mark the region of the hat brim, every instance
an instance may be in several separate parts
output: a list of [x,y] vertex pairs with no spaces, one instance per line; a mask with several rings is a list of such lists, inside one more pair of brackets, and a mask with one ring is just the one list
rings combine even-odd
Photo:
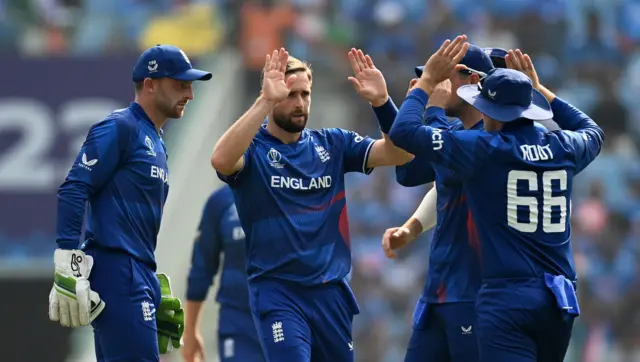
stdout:
[[505,123],[511,122],[521,118],[537,121],[547,120],[553,118],[553,113],[549,104],[545,97],[538,91],[535,88],[532,93],[532,103],[528,106],[502,105],[494,102],[482,95],[476,84],[460,86],[457,91],[458,96],[482,113],[497,121]]
[[424,66],[418,66],[414,68],[415,73],[418,78],[420,78],[422,75],[424,70]]
[[207,81],[212,78],[212,74],[208,72],[197,69],[192,68],[185,71],[168,76],[168,78],[184,81]]

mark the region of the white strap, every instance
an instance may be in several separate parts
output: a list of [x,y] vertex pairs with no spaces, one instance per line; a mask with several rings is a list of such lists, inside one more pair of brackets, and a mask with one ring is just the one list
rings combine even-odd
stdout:
[[422,226],[422,232],[426,232],[435,226],[437,222],[437,193],[435,183],[434,185],[425,196],[415,212],[412,217],[419,221]]

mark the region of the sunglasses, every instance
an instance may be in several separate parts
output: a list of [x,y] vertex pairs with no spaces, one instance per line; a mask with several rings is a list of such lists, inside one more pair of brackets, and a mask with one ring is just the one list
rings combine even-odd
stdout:
[[468,75],[477,74],[481,81],[487,75],[486,73],[469,68],[464,68],[466,69],[461,69],[459,72],[462,74]]

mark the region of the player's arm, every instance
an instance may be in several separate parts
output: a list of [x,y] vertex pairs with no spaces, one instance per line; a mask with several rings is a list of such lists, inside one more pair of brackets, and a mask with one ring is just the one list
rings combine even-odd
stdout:
[[58,248],[67,250],[76,249],[80,240],[84,220],[85,204],[93,194],[103,186],[112,176],[117,167],[121,157],[130,143],[132,132],[126,124],[112,119],[108,119],[95,124],[89,131],[85,141],[78,155],[65,180],[58,189],[57,222],[57,240]]
[[219,269],[222,246],[221,239],[218,232],[222,207],[217,193],[209,198],[204,208],[193,246],[191,264],[187,282],[187,292],[186,315],[184,339],[185,345],[182,353],[185,360],[192,361],[198,354],[203,358],[204,351],[200,334],[200,316],[202,307],[215,276]]
[[574,148],[576,156],[576,172],[580,172],[594,160],[601,151],[605,136],[603,130],[587,115],[572,105],[557,97],[551,103],[552,109],[556,123],[563,129],[562,133],[568,137]]
[[238,172],[244,167],[245,161],[245,153],[249,148],[254,137],[270,111],[276,105],[261,95],[254,103],[221,137],[215,145],[211,158],[211,164],[216,171],[222,175],[229,176]]
[[[421,185],[435,181],[435,173],[430,163],[424,159],[412,157],[410,161],[400,165],[396,166],[396,179],[398,183],[404,186],[409,187]],[[379,106],[376,104],[372,103],[372,108],[380,125],[383,134],[387,134],[392,126],[398,112],[397,108],[390,97],[387,97],[387,101]]]
[[414,214],[404,223],[402,227],[396,227],[387,229],[383,235],[383,239],[382,244],[385,255],[390,258],[396,258],[395,251],[409,244],[415,240],[423,233],[434,227],[437,223],[437,190],[435,185],[425,196]]
[[570,104],[559,98],[552,92],[541,84],[531,58],[519,50],[509,50],[506,59],[507,66],[512,69],[518,70],[526,74],[532,81],[534,87],[543,94],[551,106],[554,116],[554,120],[562,130],[562,134],[566,136],[574,148],[576,156],[576,172],[582,171],[600,153],[605,136],[603,131],[589,116]]
[[348,78],[358,95],[369,102],[372,106],[382,132],[383,138],[375,142],[369,151],[367,161],[366,167],[370,169],[380,166],[391,166],[400,165],[408,162],[414,157],[394,145],[387,135],[395,119],[397,112],[397,108],[388,94],[385,80],[383,74],[375,66],[369,55],[365,55],[361,50],[351,49],[348,55],[354,76]]
[[463,177],[471,175],[489,155],[500,139],[485,132],[469,130],[465,131],[453,131],[422,125],[422,114],[427,104],[428,98],[424,90],[415,87],[402,105],[389,135],[392,140],[396,145],[410,153],[442,165],[456,172]]
[[393,166],[402,165],[412,160],[414,156],[395,145],[388,135],[383,133],[383,138],[378,140],[373,144],[367,165],[368,168],[373,168],[381,166]]
[[287,52],[282,48],[266,56],[263,81],[261,94],[252,106],[224,133],[215,146],[210,160],[213,167],[220,175],[229,176],[236,174],[243,169],[246,161],[246,154],[254,137],[267,116],[280,100],[284,100],[289,94],[292,83],[295,79],[295,75],[290,75],[285,84],[285,73],[288,56]]
[[76,327],[88,324],[99,315],[105,306],[98,294],[90,289],[89,277],[93,264],[93,258],[78,249],[77,251],[84,222],[85,204],[93,194],[102,188],[116,170],[121,159],[125,157],[133,135],[132,126],[124,122],[118,122],[113,119],[108,119],[94,125],[90,130],[72,167],[58,191],[57,236],[56,240],[58,247],[54,253],[54,263],[55,267],[54,284],[49,296],[49,316],[52,321],[58,321],[64,326]]
[[[395,170],[396,174],[396,179],[398,183],[406,187],[412,187],[421,185],[435,181],[435,171],[429,161],[423,157],[415,157],[409,162],[403,165],[397,166]],[[425,124],[437,128],[450,128],[455,125],[449,122],[445,114],[444,109],[437,106],[428,106],[425,112]],[[430,97],[430,102],[438,97]]]

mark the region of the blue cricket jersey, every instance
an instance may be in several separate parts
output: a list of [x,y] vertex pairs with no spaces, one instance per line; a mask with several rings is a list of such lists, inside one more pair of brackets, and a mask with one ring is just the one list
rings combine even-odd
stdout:
[[163,209],[169,191],[166,147],[160,134],[140,105],[132,103],[128,108],[117,110],[91,127],[84,143],[67,177],[58,190],[57,241],[59,248],[68,249],[78,248],[84,224],[85,206],[88,202],[84,248],[99,247],[124,252],[147,264],[155,270],[156,265],[154,255]]
[[218,175],[231,186],[242,226],[246,234],[246,247],[247,273],[250,281],[259,278],[271,278],[291,281],[304,285],[313,285],[342,280],[350,272],[351,256],[344,178],[346,172],[370,173],[371,169],[367,168],[368,154],[375,140],[349,131],[335,128],[318,130],[305,129],[297,142],[285,144],[270,134],[263,124],[244,155],[244,167],[233,176]]
[[[429,303],[474,302],[481,283],[478,237],[473,221],[470,216],[466,198],[463,191],[462,180],[456,176],[455,172],[442,165],[431,162],[428,158],[417,156],[407,164],[396,167],[396,177],[399,183],[405,186],[415,186],[436,180],[437,194],[437,224],[431,243],[427,279],[420,299]],[[465,129],[461,121],[448,119],[443,109],[438,107],[429,107],[424,114],[426,124],[435,127],[440,127],[457,131]],[[386,112],[382,114],[374,108],[377,117],[397,115],[397,112]],[[484,130],[483,122],[479,121],[470,129],[475,130]]]
[[225,186],[211,194],[204,207],[195,242],[193,247],[191,267],[188,277],[187,292],[187,299],[193,301],[201,301],[205,300],[209,289],[220,266],[220,256],[224,255],[220,285],[216,299],[222,306],[229,306],[237,309],[249,311],[247,276],[245,270],[245,236],[233,200],[233,194],[229,187]]
[[558,98],[551,103],[555,120],[564,130],[545,133],[538,131],[533,122],[521,121],[506,124],[501,132],[467,131],[451,131],[447,129],[427,127],[422,124],[422,114],[427,102],[427,95],[422,89],[414,89],[403,104],[389,136],[396,145],[419,157],[423,157],[449,168],[464,180],[464,190],[471,213],[470,220],[475,224],[480,242],[482,278],[540,278],[546,273],[564,276],[574,281],[576,276],[570,239],[570,202],[573,177],[585,168],[600,152],[604,137],[602,130],[585,114]]

